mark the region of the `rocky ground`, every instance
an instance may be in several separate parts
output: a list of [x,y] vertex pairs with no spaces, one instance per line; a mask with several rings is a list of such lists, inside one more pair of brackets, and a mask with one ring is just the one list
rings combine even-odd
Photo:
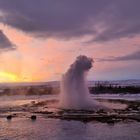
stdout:
[[[140,122],[140,101],[135,101],[117,100],[105,100],[108,102],[113,102],[125,104],[127,105],[127,107],[123,109],[116,109],[104,110],[102,109],[94,111],[95,110],[69,110],[61,109],[54,107],[54,104],[56,104],[59,102],[56,100],[49,100],[51,101],[47,101],[37,102],[33,101],[29,104],[24,105],[20,106],[4,108],[0,109],[1,111],[0,117],[8,117],[10,114],[11,118],[18,117],[24,117],[31,118],[32,115],[37,116],[35,117],[42,116],[46,118],[50,118],[66,120],[74,120],[81,121],[86,123],[87,122],[97,121],[105,123],[112,124],[122,121],[126,122],[129,121],[136,121]],[[102,100],[98,100],[101,102],[102,102]]]

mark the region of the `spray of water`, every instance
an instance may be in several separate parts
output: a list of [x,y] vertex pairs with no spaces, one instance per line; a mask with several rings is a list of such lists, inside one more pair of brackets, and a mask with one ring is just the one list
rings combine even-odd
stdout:
[[90,68],[92,67],[93,59],[86,56],[81,55],[77,57],[75,62],[71,65],[67,72],[63,75],[61,85],[60,105],[61,108],[68,109],[97,109],[98,107],[98,103],[92,99],[91,98],[89,93],[88,88],[86,81],[86,75]]

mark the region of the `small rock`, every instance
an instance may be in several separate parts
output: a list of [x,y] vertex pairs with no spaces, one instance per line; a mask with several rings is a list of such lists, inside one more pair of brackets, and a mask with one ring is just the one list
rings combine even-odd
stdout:
[[36,120],[36,115],[32,115],[31,118],[32,120]]
[[12,119],[12,115],[8,115],[7,118],[7,120],[11,120]]

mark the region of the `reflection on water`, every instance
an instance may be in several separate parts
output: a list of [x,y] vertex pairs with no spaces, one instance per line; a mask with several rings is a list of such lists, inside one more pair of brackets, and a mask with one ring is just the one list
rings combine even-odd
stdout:
[[14,96],[0,96],[0,107],[6,107],[10,106],[10,107],[14,106],[18,106],[28,104],[32,102],[33,101],[39,102],[45,100],[49,100],[56,99],[59,97],[54,95],[50,95],[36,96],[37,95],[33,96],[35,95],[31,96],[20,95],[16,95]]
[[96,140],[114,140],[112,139],[119,140],[129,140],[127,139],[134,140],[139,140],[140,128],[140,123],[136,122],[126,123],[118,123],[112,126],[107,124],[95,122],[93,123],[84,123],[76,121],[65,121],[54,119],[56,120],[48,119],[38,118],[38,120],[34,122],[28,119],[15,118],[10,122],[8,122],[3,119],[0,120],[1,124],[0,131],[0,139],[17,140],[68,140]]
[[[0,99],[0,108],[2,107],[6,107],[11,106],[9,107],[15,106],[19,106],[31,103],[33,101],[38,102],[46,100],[54,100],[52,99],[58,100],[59,98],[59,96],[57,95],[50,95],[34,96],[30,96],[18,95],[16,96],[1,96]],[[91,98],[98,99],[111,99],[115,100],[119,99],[128,100],[140,100],[140,94],[126,95],[112,94],[114,95],[110,94],[106,94],[102,95],[91,95]],[[121,103],[107,102],[109,101],[102,100],[102,104],[110,108],[117,109],[121,109],[126,108],[126,105]]]
[[140,100],[140,94],[100,94],[96,95],[91,95],[93,98],[98,99],[116,99],[114,100],[119,99],[131,101],[136,101]]
[[113,109],[124,109],[128,106],[125,104],[119,103],[115,103],[107,101],[102,101],[101,104],[108,108]]
[[[126,122],[115,123],[114,125],[110,125],[106,123],[95,122],[85,123],[78,121],[69,121],[65,120],[53,119],[46,118],[42,115],[38,115],[36,121],[31,121],[30,116],[31,116],[30,112],[20,112],[19,113],[18,117],[13,118],[11,121],[7,121],[5,117],[2,117],[2,108],[9,106],[9,107],[16,106],[20,106],[25,104],[29,104],[33,101],[35,102],[39,102],[48,100],[58,100],[59,96],[55,95],[51,96],[52,95],[46,95],[44,96],[1,96],[0,99],[0,117],[0,140],[79,140],[114,140],[112,139],[119,140],[139,140],[140,128],[140,122],[130,122],[124,123]],[[106,106],[110,108],[112,108],[121,109],[126,108],[126,104],[124,104],[117,102],[110,102],[104,99],[108,99],[112,98],[117,100],[118,98],[122,99],[122,96],[114,95],[106,95],[104,96],[98,95],[95,96],[91,98],[103,99],[104,100],[100,100],[101,103]],[[129,96],[127,94],[126,101],[129,97],[129,100],[134,99],[134,96],[127,97]],[[17,114],[19,112],[14,112]],[[17,111],[17,108],[14,110]],[[49,110],[49,108],[46,109]]]

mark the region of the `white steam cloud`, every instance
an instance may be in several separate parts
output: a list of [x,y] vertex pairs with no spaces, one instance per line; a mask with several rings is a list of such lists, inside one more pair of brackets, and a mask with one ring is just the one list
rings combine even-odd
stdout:
[[63,75],[61,85],[60,105],[61,108],[68,109],[97,109],[98,107],[96,101],[92,100],[90,96],[87,84],[85,78],[86,74],[92,66],[93,60],[93,59],[86,56],[80,55],[82,56],[78,56],[76,60],[70,67],[67,72]]

